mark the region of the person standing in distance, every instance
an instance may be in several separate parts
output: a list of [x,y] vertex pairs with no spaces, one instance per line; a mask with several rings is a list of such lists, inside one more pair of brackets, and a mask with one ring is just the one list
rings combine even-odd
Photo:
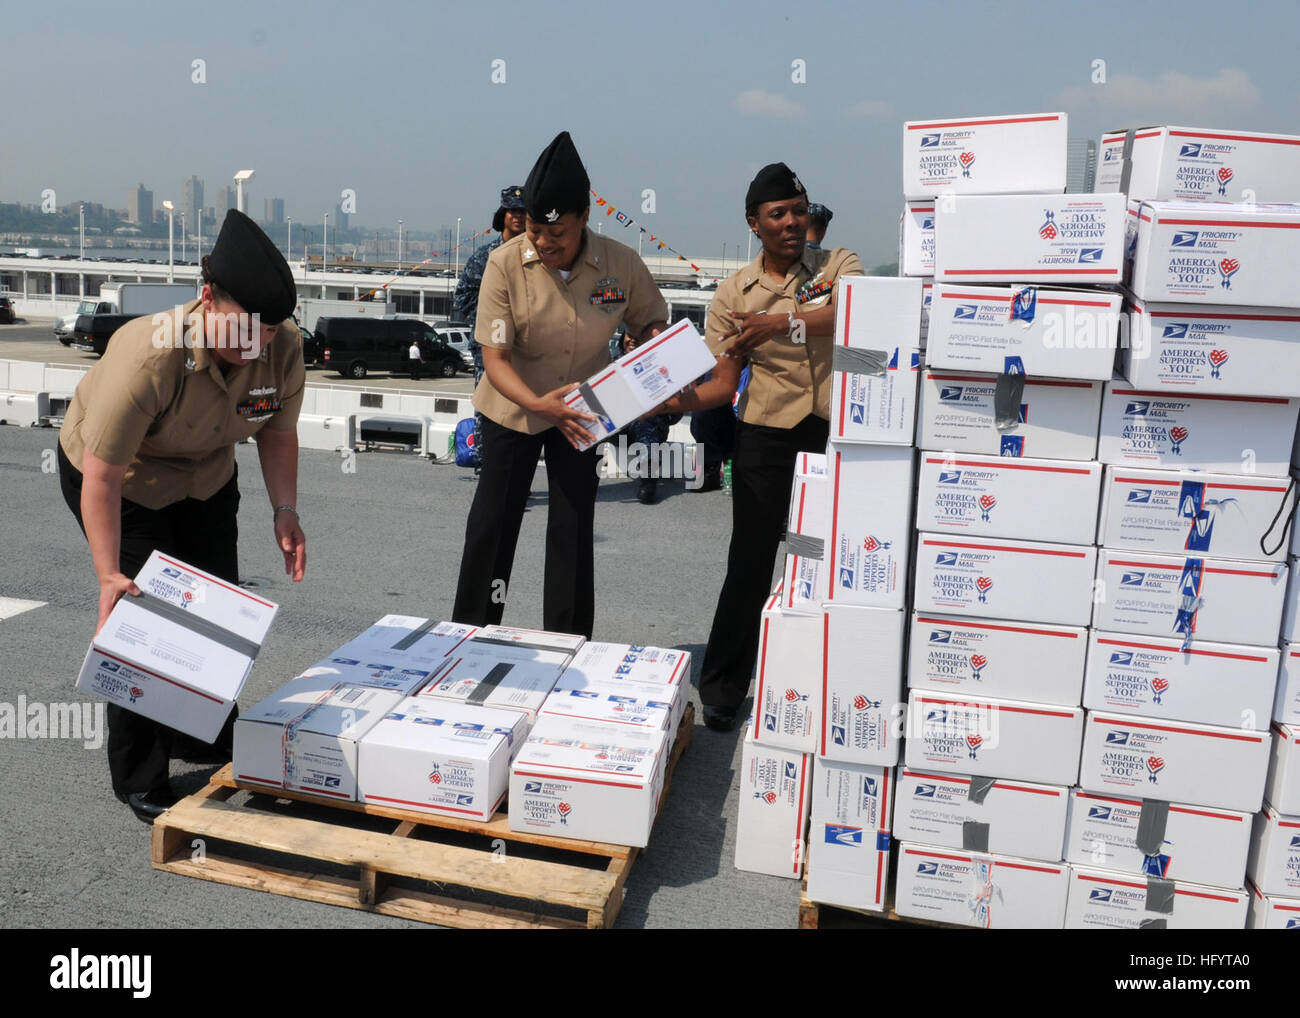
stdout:
[[411,380],[416,381],[420,379],[420,373],[422,362],[422,356],[417,339],[413,338],[407,353]]
[[640,341],[657,334],[666,324],[667,307],[648,269],[633,249],[589,230],[590,181],[568,132],[561,132],[540,155],[524,186],[525,234],[505,242],[487,258],[474,330],[482,350],[485,374],[475,390],[474,405],[483,414],[483,463],[467,526],[452,620],[481,626],[502,620],[522,515],[539,457],[544,449],[549,495],[543,604],[543,629],[591,636],[594,622],[594,514],[598,477],[596,448],[580,450],[592,438],[584,425],[595,417],[567,407],[563,397],[610,361],[609,339],[622,322]]
[[809,207],[809,224],[806,236],[808,248],[815,251],[821,250],[822,246],[829,224],[833,217],[833,212],[823,204],[813,202]]
[[[155,549],[233,584],[238,583],[237,518],[239,499],[234,445],[254,436],[272,511],[270,523],[288,575],[300,582],[305,571],[305,539],[296,509],[298,456],[297,423],[306,378],[299,332],[290,319],[298,297],[289,267],[272,242],[249,217],[231,210],[204,265],[201,296],[173,312],[131,320],[114,334],[103,357],[80,381],[60,431],[58,459],[62,494],[88,541],[99,586],[96,632],[103,626],[118,598],[141,594],[132,579]],[[148,824],[177,800],[169,784],[169,758],[186,753],[187,735],[109,703],[107,753],[113,792]],[[236,709],[232,711],[211,753],[229,760]]]

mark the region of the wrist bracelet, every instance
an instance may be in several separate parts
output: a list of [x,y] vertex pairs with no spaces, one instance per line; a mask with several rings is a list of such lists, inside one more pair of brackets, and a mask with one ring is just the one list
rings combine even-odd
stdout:
[[300,521],[302,521],[295,507],[290,504],[284,504],[275,507],[273,514],[273,520],[282,511],[289,511]]

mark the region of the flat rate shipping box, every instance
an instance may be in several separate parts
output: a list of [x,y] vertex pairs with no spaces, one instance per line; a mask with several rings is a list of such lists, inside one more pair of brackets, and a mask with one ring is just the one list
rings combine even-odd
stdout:
[[781,606],[787,612],[820,615],[822,596],[821,565],[824,553],[825,531],[829,516],[826,503],[829,496],[824,455],[802,453],[797,457],[786,531],[787,552]]
[[1233,890],[1153,877],[1144,878],[1088,867],[1072,865],[1065,923],[1066,929],[1244,929],[1249,896],[1244,888]]
[[663,696],[645,695],[616,682],[592,683],[582,689],[553,690],[539,710],[539,717],[552,716],[597,722],[618,726],[663,731],[671,741],[676,732],[672,724],[675,708],[673,702]]
[[755,740],[769,746],[805,752],[814,751],[821,714],[821,665],[823,623],[820,615],[793,614],[782,611],[779,595],[772,595],[762,613],[751,734]]
[[1068,867],[1063,863],[1054,864],[1022,858],[900,843],[895,910],[899,915],[989,929],[1060,929],[1064,922],[1068,882]]
[[[1231,202],[1292,202],[1300,200],[1300,136],[1171,126],[1143,127],[1134,132],[1129,198],[1140,200],[1165,200]],[[1121,152],[1125,134],[1117,133]]]
[[1068,120],[1065,112],[1037,114],[1019,114],[905,122],[903,126],[903,188],[907,200],[929,198],[942,194],[987,194],[1037,192],[1060,194],[1065,190]]
[[915,464],[914,450],[909,447],[873,446],[832,442],[828,448],[829,518],[824,564],[826,603],[900,609],[904,606],[908,574]]
[[899,276],[933,277],[934,265],[934,216],[935,208],[933,200],[907,201],[900,219],[899,252]]
[[1251,896],[1251,903],[1247,921],[1247,929],[1300,930],[1300,898],[1289,898],[1265,895],[1247,881],[1247,888]]
[[1065,829],[1068,787],[924,770],[903,767],[899,769],[892,834],[898,840],[935,846],[1060,862]]
[[1122,179],[1124,142],[1126,137],[1126,131],[1110,131],[1102,134],[1097,151],[1097,164],[1094,182],[1093,193],[1119,192]]
[[751,725],[743,741],[739,793],[739,808],[736,833],[735,865],[739,869],[799,880],[803,865],[805,840],[804,835],[810,807],[813,755],[761,745],[754,741]]
[[575,655],[563,672],[564,688],[582,688],[582,681],[629,680],[675,686],[690,684],[691,656],[689,652],[676,649],[613,643],[587,642]]
[[1071,789],[1064,858],[1071,863],[1122,872],[1224,887],[1241,887],[1249,849],[1252,814],[1188,804],[1099,794]]
[[142,595],[120,599],[86,653],[76,685],[78,690],[212,743],[226,722],[279,606],[154,550],[134,580]]
[[873,911],[883,911],[889,874],[890,830],[894,777],[892,768],[818,759],[814,762],[807,874],[807,894],[811,901]]
[[891,766],[898,761],[902,722],[905,613],[898,610],[869,608],[851,605],[826,605],[821,635],[823,642],[821,656],[823,669],[817,752],[824,758],[851,763]]
[[1271,750],[1264,798],[1279,812],[1292,816],[1300,816],[1300,727],[1274,723],[1271,727]]
[[1300,562],[1293,552],[1288,558],[1288,582],[1284,601],[1281,634],[1281,640],[1288,643],[1300,643],[1300,579],[1297,575],[1296,565]]
[[383,617],[365,631],[336,650],[334,656],[355,658],[364,657],[406,667],[426,667],[432,670],[437,668],[447,656],[478,631],[478,627],[417,617],[390,614]]
[[[1300,645],[1287,642],[1282,644],[1280,649],[1281,663],[1273,707],[1272,720],[1281,724],[1300,727]],[[1295,582],[1294,572],[1291,581]]]
[[851,442],[910,446],[913,442],[920,358],[919,349],[922,294],[921,279],[911,278],[848,276],[840,278],[836,300],[835,341],[832,352],[831,401],[831,439],[838,443]]
[[1252,883],[1265,894],[1300,898],[1300,815],[1288,816],[1280,813],[1267,802],[1254,817],[1247,868]]
[[369,656],[357,658],[336,655],[315,664],[302,672],[302,676],[320,676],[328,682],[340,682],[352,685],[360,685],[392,690],[404,696],[412,696],[428,683],[435,672],[423,665],[412,667],[385,663],[381,660],[371,660]]

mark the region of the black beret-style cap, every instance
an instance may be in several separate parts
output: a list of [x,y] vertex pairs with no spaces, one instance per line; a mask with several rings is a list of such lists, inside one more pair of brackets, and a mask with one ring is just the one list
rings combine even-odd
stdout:
[[590,206],[590,183],[589,178],[568,132],[559,133],[538,158],[523,188],[525,209],[530,218],[537,222],[553,223],[568,212],[580,213]]
[[806,197],[806,189],[792,170],[782,162],[765,165],[750,183],[745,200],[745,210],[747,216],[755,214],[758,206],[764,202],[784,200],[801,196]]
[[259,314],[264,324],[276,324],[290,317],[297,303],[297,293],[291,272],[285,258],[263,231],[252,219],[237,210],[228,211],[216,241],[207,259],[210,276],[245,312]]

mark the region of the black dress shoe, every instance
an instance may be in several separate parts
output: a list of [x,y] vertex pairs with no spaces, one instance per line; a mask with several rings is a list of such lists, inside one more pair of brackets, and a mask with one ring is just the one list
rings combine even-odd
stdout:
[[722,486],[722,468],[720,464],[714,467],[705,467],[702,473],[700,486],[689,490],[699,493],[720,490]]
[[657,492],[657,479],[648,478],[640,481],[638,488],[636,497],[638,502],[645,505],[651,505],[655,504]]
[[128,805],[137,818],[151,826],[155,819],[178,802],[179,798],[169,787],[152,791],[123,794],[117,793],[117,798]]
[[710,730],[725,732],[735,728],[737,711],[733,708],[703,705],[703,715],[705,724]]

